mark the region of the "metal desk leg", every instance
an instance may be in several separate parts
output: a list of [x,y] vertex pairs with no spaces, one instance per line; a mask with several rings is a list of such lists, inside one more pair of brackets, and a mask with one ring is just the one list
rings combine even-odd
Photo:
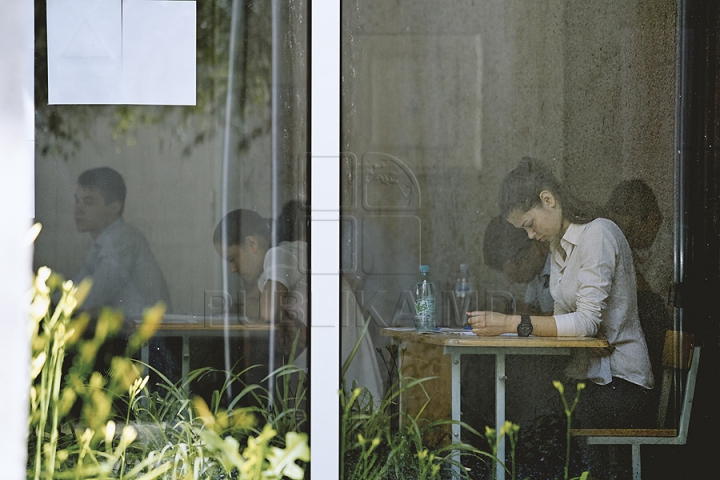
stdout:
[[632,460],[633,476],[633,480],[641,480],[641,458],[640,443],[632,443]]
[[147,365],[149,365],[149,342],[145,342],[141,348],[141,362],[143,363],[142,370],[142,377],[148,376],[148,369]]
[[[505,422],[505,383],[506,379],[505,370],[505,354],[501,353],[496,353],[496,433],[499,435],[501,429]],[[503,462],[505,462],[505,438],[504,436],[497,442],[497,457]],[[499,462],[497,466],[496,476],[497,480],[505,480],[505,470]]]
[[[149,361],[149,342],[145,342],[141,347],[140,355],[140,359],[142,363],[141,374],[141,379],[150,374],[149,373],[149,367],[148,369]],[[143,406],[147,408],[147,396],[142,396],[140,401]]]
[[185,379],[189,373],[189,360],[190,356],[189,341],[189,335],[183,335],[182,338],[182,378]]
[[[461,355],[458,353],[451,353],[451,377],[452,421],[461,421]],[[459,424],[452,424],[452,443],[457,443],[461,442],[461,428]],[[455,451],[453,455],[453,460],[460,462],[461,458],[459,452]],[[455,477],[459,478],[460,474],[458,466],[453,467]]]

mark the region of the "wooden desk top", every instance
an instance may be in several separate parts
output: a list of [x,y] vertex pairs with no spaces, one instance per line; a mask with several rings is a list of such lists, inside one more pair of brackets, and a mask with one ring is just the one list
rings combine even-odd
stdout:
[[468,330],[443,328],[440,332],[428,333],[418,333],[410,326],[405,328],[385,328],[381,330],[381,334],[397,340],[444,346],[531,348],[604,348],[609,346],[607,340],[590,337],[540,337],[536,336],[520,337],[514,334],[508,334],[499,336],[483,337],[472,334],[467,334]]

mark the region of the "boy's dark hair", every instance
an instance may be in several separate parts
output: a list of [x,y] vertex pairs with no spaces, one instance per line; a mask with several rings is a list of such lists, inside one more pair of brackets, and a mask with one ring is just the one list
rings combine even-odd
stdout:
[[248,236],[258,236],[265,239],[270,243],[270,231],[269,222],[263,218],[255,211],[246,209],[238,209],[228,213],[218,224],[215,229],[213,237],[213,243],[217,245],[227,246],[242,245]]
[[486,228],[483,243],[483,255],[485,264],[494,270],[499,272],[503,272],[503,266],[509,260],[514,260],[518,258],[526,256],[532,245],[532,241],[523,230],[515,227],[505,219],[501,214],[492,219]]
[[121,203],[120,215],[123,214],[126,196],[126,185],[121,175],[114,169],[107,167],[99,167],[84,171],[78,178],[78,186],[96,189],[102,196],[106,204],[117,201]]

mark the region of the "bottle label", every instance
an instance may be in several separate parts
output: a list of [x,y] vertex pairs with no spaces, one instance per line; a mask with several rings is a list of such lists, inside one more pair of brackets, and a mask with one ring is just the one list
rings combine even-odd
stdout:
[[416,314],[414,320],[415,330],[419,332],[429,332],[434,330],[435,326],[435,319],[434,315],[435,305],[434,298],[420,297],[415,304]]
[[435,327],[435,288],[433,283],[423,276],[420,282],[417,283],[415,289],[415,327],[418,332],[425,332],[432,331]]
[[416,315],[425,317],[430,318],[434,318],[435,310],[435,299],[432,297],[419,297],[415,303]]

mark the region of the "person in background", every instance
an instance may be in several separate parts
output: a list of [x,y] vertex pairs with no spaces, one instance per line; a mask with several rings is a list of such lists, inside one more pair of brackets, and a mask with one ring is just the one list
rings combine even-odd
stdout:
[[[283,207],[281,217],[276,220],[279,225],[294,226],[293,233],[278,227],[280,242],[276,245],[271,244],[269,222],[252,210],[237,209],[227,214],[216,227],[212,240],[219,255],[228,262],[233,272],[239,274],[247,285],[256,285],[259,295],[259,316],[264,321],[274,321],[283,326],[284,351],[289,352],[296,335],[298,340],[297,351],[301,353],[293,362],[296,366],[307,367],[307,351],[305,347],[307,339],[308,273],[306,266],[308,261],[304,215],[307,211],[297,202],[290,202]],[[382,384],[377,361],[367,353],[374,354],[373,345],[368,345],[369,337],[365,337],[353,363],[362,366],[348,370],[347,384],[354,379],[366,386],[376,399],[380,399]],[[358,339],[357,330],[363,326],[358,324],[356,318],[352,316],[352,321],[342,322],[343,348],[348,339],[353,342]],[[356,312],[351,307],[356,304],[345,294],[343,300],[349,302],[346,311]],[[353,347],[343,349],[343,362]]]
[[[273,244],[277,246],[277,252],[284,252],[288,250],[301,252],[301,256],[296,257],[298,270],[307,276],[309,261],[307,250],[307,233],[310,217],[309,208],[299,200],[291,200],[284,204],[275,222],[276,230],[275,234],[276,240]],[[305,281],[296,289],[288,300],[283,305],[287,315],[293,318],[301,319],[303,323],[302,330],[302,341],[304,345],[307,341],[307,310],[308,302],[307,277],[305,277]],[[279,260],[282,264],[285,255],[281,254]],[[293,338],[287,338],[285,343],[292,342]],[[296,329],[291,328],[287,331],[292,334]],[[269,268],[273,263],[269,262],[265,264]]]
[[523,307],[519,309],[531,314],[551,313],[553,309],[553,300],[549,289],[550,265],[549,246],[545,243],[532,241],[521,231],[514,227],[502,216],[498,215],[492,219],[486,228],[483,245],[483,254],[485,264],[494,270],[505,274],[509,281],[513,283],[527,284]]
[[[529,238],[550,244],[552,259],[550,289],[555,303],[553,316],[506,315],[493,312],[468,312],[468,320],[477,335],[490,336],[516,332],[522,336],[582,336],[605,338],[609,343],[609,349],[589,352],[579,348],[574,353],[565,371],[570,380],[586,383],[574,415],[577,425],[583,428],[639,428],[648,426],[648,405],[654,380],[646,342],[638,316],[635,274],[630,246],[619,227],[613,221],[597,217],[597,210],[573,197],[545,165],[536,159],[525,158],[505,178],[501,186],[500,213],[515,227],[525,230]],[[609,465],[606,457],[589,450],[588,460],[593,475],[607,469],[608,477],[601,474],[597,478],[616,478],[615,465]]]
[[79,176],[75,196],[74,214],[77,231],[90,233],[93,243],[81,269],[73,280],[78,282],[87,277],[93,278],[92,288],[83,305],[84,310],[95,310],[108,306],[122,310],[128,319],[140,317],[144,309],[161,301],[170,309],[170,298],[165,279],[145,237],[137,228],[125,222],[123,218],[126,194],[126,187],[122,176],[116,171],[108,167],[100,167],[85,171]]
[[665,332],[672,327],[672,319],[665,301],[662,296],[653,290],[640,269],[638,258],[649,250],[655,241],[662,222],[662,216],[656,196],[650,187],[642,179],[631,179],[619,183],[613,190],[606,204],[607,216],[620,227],[627,239],[633,254],[637,283],[637,297],[639,318],[646,338],[655,378],[662,373],[662,354]]
[[[662,215],[655,195],[651,188],[641,179],[633,179],[617,183],[611,194],[606,205],[607,215],[612,220],[621,228],[634,254],[649,249],[655,241],[662,222]],[[646,291],[651,289],[643,274],[636,272],[638,284],[638,290]]]
[[[92,287],[81,308],[96,317],[101,309],[109,307],[122,311],[124,318],[123,326],[117,338],[109,340],[98,359],[101,363],[110,361],[105,356],[122,354],[130,334],[134,328],[134,322],[142,317],[144,309],[163,301],[168,311],[171,307],[169,292],[162,272],[143,233],[135,227],[125,222],[123,216],[126,197],[126,185],[121,175],[114,169],[107,167],[99,167],[84,171],[78,178],[75,194],[74,216],[77,230],[89,234],[93,242],[81,269],[73,279],[76,284],[88,277],[92,279]],[[163,370],[174,369],[171,355],[165,351],[163,339],[155,338],[151,342],[151,355],[158,356],[154,364]]]
[[262,217],[254,211],[245,209],[238,209],[228,213],[216,226],[213,237],[213,243],[217,252],[229,265],[232,272],[239,275],[250,292],[246,292],[248,302],[257,304],[246,308],[250,317],[255,317],[265,322],[271,322],[281,325],[283,337],[283,353],[289,354],[296,336],[298,340],[294,364],[305,366],[305,346],[307,331],[304,315],[300,309],[290,310],[288,304],[292,302],[305,302],[307,295],[307,273],[304,268],[307,256],[307,245],[305,241],[284,242],[276,247],[272,246],[270,221]]
[[640,179],[632,179],[618,183],[612,191],[606,204],[606,208],[612,218],[624,231],[629,244],[632,249],[647,249],[653,244],[663,220],[657,199],[654,193],[647,183]]

